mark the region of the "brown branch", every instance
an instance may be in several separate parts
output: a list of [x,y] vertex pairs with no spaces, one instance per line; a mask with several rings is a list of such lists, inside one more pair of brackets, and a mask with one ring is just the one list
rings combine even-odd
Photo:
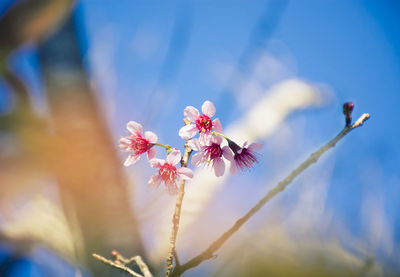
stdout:
[[112,261],[100,255],[96,254],[92,254],[93,257],[100,261],[113,267],[117,268],[126,272],[132,276],[139,277],[143,277],[143,276],[135,272],[131,269],[124,265],[124,264],[117,260],[116,261]]
[[[135,277],[153,277],[153,276],[147,266],[142,259],[141,256],[135,256],[128,259],[125,258],[120,254],[116,251],[112,251],[113,255],[115,259],[113,260],[108,259],[100,255],[96,254],[92,254],[93,257],[113,267],[117,268],[126,272]],[[139,267],[143,275],[137,273],[128,267],[126,266],[131,263],[135,262]]]
[[141,257],[142,256],[135,256],[128,259],[126,259],[121,255],[119,253],[118,258],[118,260],[122,261],[125,265],[135,262],[137,264],[144,275],[144,277],[152,277],[152,275],[148,267]]
[[311,164],[315,163],[326,151],[334,147],[338,141],[351,131],[358,127],[362,126],[365,121],[370,118],[369,114],[363,114],[353,125],[347,126],[334,138],[311,155],[295,169],[284,179],[278,183],[275,187],[268,191],[266,195],[242,217],[227,231],[215,241],[203,252],[186,263],[180,266],[176,266],[171,276],[181,276],[186,271],[197,266],[204,261],[212,258],[217,250],[235,233],[239,230],[241,226],[245,223],[258,211],[271,199],[286,188],[293,180],[295,178],[308,168]]
[[[167,265],[166,276],[169,277],[173,268],[173,260],[175,256],[176,266],[180,266],[176,250],[176,240],[179,228],[180,217],[181,213],[183,199],[185,191],[185,180],[181,180],[174,213],[172,220],[172,227],[170,239],[170,246],[167,258]],[[181,161],[181,167],[187,167],[187,166],[192,150],[188,145],[188,140],[186,140],[185,147],[185,152],[183,157]]]

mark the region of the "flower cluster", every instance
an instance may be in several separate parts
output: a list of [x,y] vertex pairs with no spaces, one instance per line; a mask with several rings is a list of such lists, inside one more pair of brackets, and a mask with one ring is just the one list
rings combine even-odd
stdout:
[[[216,109],[213,103],[209,101],[205,101],[201,107],[202,115],[194,106],[188,106],[184,109],[185,125],[179,131],[179,136],[187,141],[188,146],[197,153],[193,155],[191,162],[195,167],[204,166],[210,166],[217,177],[224,175],[225,171],[225,160],[230,161],[230,170],[231,174],[235,174],[239,169],[244,169],[249,168],[258,161],[256,151],[262,148],[260,144],[253,143],[247,146],[247,142],[241,147],[232,140],[222,134],[222,127],[219,118],[211,119],[216,114]],[[163,181],[167,190],[171,194],[176,194],[178,190],[177,182],[180,180],[191,180],[194,172],[185,166],[178,168],[175,166],[183,159],[180,151],[167,145],[157,143],[158,138],[153,132],[147,131],[143,133],[142,125],[133,121],[127,123],[127,128],[131,135],[120,139],[119,144],[122,149],[130,154],[125,161],[123,165],[128,166],[137,162],[142,154],[146,153],[151,167],[158,169],[158,172],[152,176],[149,182],[149,186],[154,187],[158,187]],[[161,146],[167,150],[167,156],[165,160],[156,158],[156,151],[154,146]],[[227,145],[222,146],[225,138]],[[198,133],[199,137],[195,138]]]
[[[205,101],[202,106],[202,110],[203,114],[200,115],[199,111],[195,108],[191,106],[185,108],[184,113],[187,124],[179,130],[179,135],[184,139],[191,139],[188,144],[194,151],[199,151],[192,158],[192,164],[197,167],[203,165],[210,165],[214,170],[215,175],[219,177],[223,175],[225,171],[225,163],[223,157],[231,163],[230,171],[232,175],[240,169],[250,168],[257,161],[256,152],[262,145],[253,143],[246,147],[247,141],[241,148],[233,141],[222,134],[222,126],[218,118],[211,121],[211,117],[215,116],[216,109],[213,103],[209,101]],[[228,146],[221,146],[224,138],[227,142]],[[198,139],[192,139],[198,132],[200,134]]]
[[[177,169],[175,166],[181,159],[181,155],[180,151],[176,149],[172,149],[168,146],[157,143],[158,138],[153,132],[147,131],[144,133],[144,137],[142,136],[143,130],[142,125],[131,120],[127,125],[127,129],[132,134],[128,137],[122,137],[118,143],[123,150],[131,153],[125,161],[123,165],[128,166],[137,162],[142,154],[146,153],[151,167],[159,169],[157,174],[152,176],[149,182],[149,186],[158,187],[162,181],[164,182],[167,190],[170,194],[175,194],[177,191],[177,183],[180,179],[189,180],[193,178],[193,171],[187,168],[181,168]],[[166,159],[167,160],[163,160],[155,158],[156,152],[154,146],[156,145],[164,147],[170,150]]]

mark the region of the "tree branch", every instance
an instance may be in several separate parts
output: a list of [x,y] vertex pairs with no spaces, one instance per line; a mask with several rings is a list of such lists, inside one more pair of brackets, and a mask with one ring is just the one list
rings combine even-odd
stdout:
[[93,254],[93,257],[102,262],[111,266],[119,269],[122,270],[135,277],[143,277],[143,276],[135,272],[131,269],[126,266],[117,260],[118,261],[112,261],[102,256],[97,254]]
[[363,125],[364,122],[369,119],[370,115],[368,114],[363,114],[353,125],[347,126],[334,138],[311,155],[295,169],[284,179],[278,183],[275,187],[268,191],[267,194],[242,217],[236,221],[234,225],[215,241],[203,252],[186,263],[180,266],[177,265],[171,275],[175,277],[180,276],[186,271],[197,266],[204,261],[212,258],[217,250],[235,233],[239,230],[241,226],[245,223],[271,199],[286,188],[293,180],[315,162],[328,150],[334,147],[338,141],[339,141],[351,131]]
[[[183,199],[184,196],[185,180],[181,180],[174,213],[172,220],[172,229],[170,239],[170,246],[167,258],[167,265],[166,276],[169,277],[173,268],[173,260],[175,256],[175,258],[177,267],[180,266],[179,260],[177,258],[178,256],[176,250],[176,239],[179,228],[180,217]],[[181,161],[181,167],[187,167],[187,166],[192,150],[188,145],[188,140],[186,140],[185,147],[185,152],[183,157]]]
[[[141,256],[135,256],[128,259],[124,258],[122,255],[115,251],[112,252],[112,253],[115,259],[114,260],[110,260],[100,255],[96,254],[92,254],[93,257],[102,262],[111,266],[119,269],[122,270],[135,277],[153,277],[153,276],[147,266],[142,259]],[[135,262],[139,267],[143,275],[137,273],[128,267],[126,266],[131,263]]]

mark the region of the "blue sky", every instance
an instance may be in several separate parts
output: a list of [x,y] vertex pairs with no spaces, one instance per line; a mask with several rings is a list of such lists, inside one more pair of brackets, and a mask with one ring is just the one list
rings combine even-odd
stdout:
[[[250,95],[248,103],[235,96],[231,87],[239,76],[253,76],[252,67],[263,54],[279,62],[281,73],[271,72],[262,83],[265,89],[287,78],[298,78],[311,83],[323,83],[335,95],[326,107],[297,112],[290,116],[287,123],[293,132],[301,132],[298,143],[280,157],[292,166],[338,133],[344,124],[341,108],[342,103],[350,100],[355,103],[354,118],[365,112],[372,114],[366,125],[345,138],[317,168],[322,171],[331,158],[333,163],[327,199],[327,206],[337,221],[343,222],[354,234],[362,236],[365,232],[361,208],[367,196],[375,195],[382,200],[384,216],[391,227],[398,247],[400,243],[400,217],[398,201],[400,194],[400,146],[398,142],[400,110],[397,106],[400,101],[400,21],[398,17],[400,6],[399,1],[317,1],[167,1],[141,1],[123,0],[116,2],[105,0],[84,0],[79,5],[76,20],[82,44],[82,53],[89,71],[103,101],[103,108],[115,137],[125,134],[125,123],[130,120],[142,122],[146,129],[154,130],[167,144],[178,145],[182,143],[177,133],[182,124],[183,110],[188,104],[198,107],[207,99],[215,102],[222,125],[228,125],[248,110],[257,99]],[[37,93],[40,102],[40,75],[36,71],[35,49],[27,48],[15,56],[14,65],[25,77]],[[259,166],[244,177],[270,176],[275,179],[282,175],[263,166],[275,163],[266,147]],[[249,188],[248,203],[254,200],[262,189],[258,187],[252,192]],[[294,191],[288,191],[287,202],[296,197]]]
[[[298,152],[286,157],[288,163],[294,165],[297,161],[333,137],[343,126],[342,103],[350,100],[355,102],[354,118],[366,111],[373,116],[366,126],[352,133],[334,149],[334,162],[327,199],[328,207],[333,210],[333,218],[349,227],[355,235],[363,236],[367,228],[361,219],[361,208],[367,195],[376,194],[384,201],[383,209],[399,244],[400,238],[399,210],[398,201],[400,195],[399,162],[400,145],[398,141],[400,130],[397,120],[400,116],[398,108],[400,85],[399,21],[397,17],[400,7],[397,1],[249,1],[245,3],[240,1],[175,1],[166,3],[158,1],[120,1],[118,5],[107,5],[107,1],[83,1],[82,9],[88,37],[88,58],[96,44],[103,42],[110,51],[104,58],[114,70],[113,93],[114,108],[111,114],[112,128],[119,134],[124,133],[124,123],[129,120],[145,122],[150,129],[157,131],[164,140],[178,146],[182,141],[176,136],[181,124],[183,108],[187,105],[200,107],[204,100],[208,99],[216,103],[218,115],[226,126],[250,107],[251,103],[241,103],[231,92],[230,86],[234,83],[235,72],[251,76],[251,66],[265,51],[282,63],[287,70],[282,75],[265,83],[266,88],[285,77],[296,77],[312,83],[322,83],[329,86],[335,96],[327,107],[294,113],[287,123],[296,131],[296,125],[301,123],[303,130],[302,146],[295,148]],[[257,176],[282,176],[260,165],[253,173]],[[264,150],[262,163],[267,164],[275,163]],[[89,57],[88,67],[96,74],[99,70],[91,66]],[[258,197],[249,192],[249,203]],[[106,77],[100,83],[109,89]],[[288,202],[296,196],[288,193]],[[144,44],[133,46],[135,41]]]

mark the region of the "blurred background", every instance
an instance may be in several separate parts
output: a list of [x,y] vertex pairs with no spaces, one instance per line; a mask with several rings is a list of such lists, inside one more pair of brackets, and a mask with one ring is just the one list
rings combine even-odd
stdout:
[[[218,251],[218,257],[186,272],[184,276],[398,276],[400,272],[400,143],[400,108],[400,1],[302,0],[213,1],[61,0],[0,0],[0,276],[123,276],[121,272],[92,259],[92,252],[107,256],[115,248],[125,256],[142,255],[156,276],[163,276],[175,197],[168,195],[163,187],[154,190],[146,185],[153,172],[144,157],[136,164],[127,168],[121,166],[127,155],[118,149],[118,138],[128,135],[125,124],[132,119],[157,134],[160,142],[183,149],[184,142],[178,135],[185,106],[192,105],[199,109],[205,100],[213,101],[226,134],[240,144],[246,140],[263,143],[258,162],[252,169],[233,176],[214,177],[210,169],[195,169],[195,180],[187,184],[177,245],[180,261],[185,262],[203,250],[242,215],[260,198],[310,154],[336,135],[344,126],[342,103],[354,101],[353,119],[368,111],[372,117],[364,126],[351,133],[317,163],[313,165],[257,214]],[[158,148],[157,158],[165,158],[165,151]]]

